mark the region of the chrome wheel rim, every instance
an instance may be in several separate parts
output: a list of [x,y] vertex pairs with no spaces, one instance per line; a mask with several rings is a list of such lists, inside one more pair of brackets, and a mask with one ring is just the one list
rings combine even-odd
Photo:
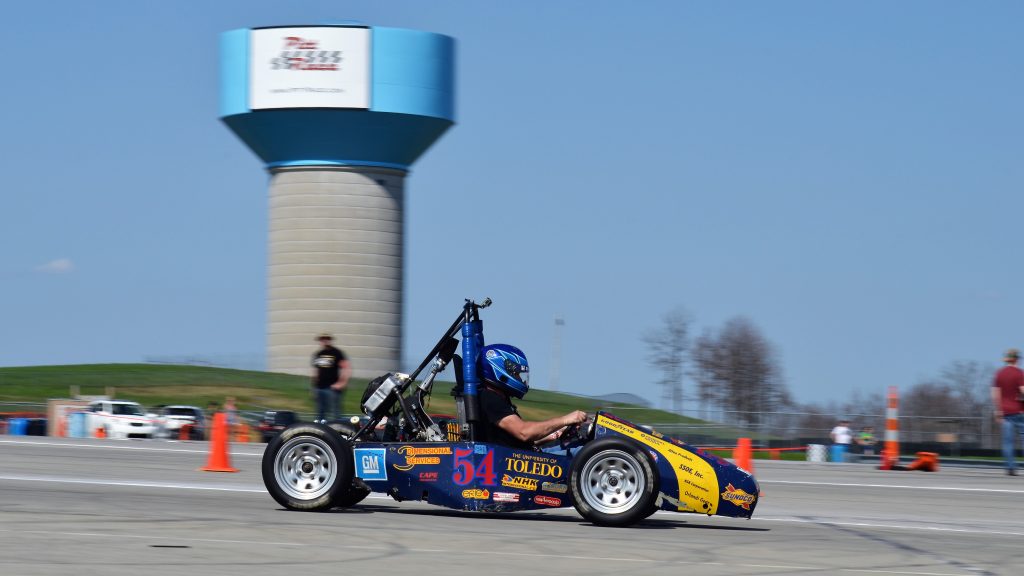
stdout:
[[582,495],[587,504],[595,510],[608,514],[620,514],[631,510],[641,498],[645,490],[646,482],[640,463],[631,455],[619,450],[608,450],[600,453],[586,463],[581,473]]
[[321,439],[309,436],[300,436],[287,441],[276,454],[274,466],[275,478],[280,488],[291,497],[300,500],[311,500],[321,497],[334,485],[337,474],[337,461],[332,449]]

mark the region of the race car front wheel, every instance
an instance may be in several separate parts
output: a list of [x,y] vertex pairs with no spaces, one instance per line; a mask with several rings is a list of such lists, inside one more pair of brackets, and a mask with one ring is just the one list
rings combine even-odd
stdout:
[[647,518],[654,508],[658,490],[657,473],[649,455],[635,443],[625,438],[609,437],[586,444],[574,459],[569,482],[576,509],[586,519],[598,525],[611,526],[626,526]]
[[301,423],[289,427],[268,443],[262,462],[262,474],[265,486],[273,498],[281,505],[291,510],[316,511],[327,510],[348,494],[352,487],[354,464],[350,443],[328,427],[318,424]]

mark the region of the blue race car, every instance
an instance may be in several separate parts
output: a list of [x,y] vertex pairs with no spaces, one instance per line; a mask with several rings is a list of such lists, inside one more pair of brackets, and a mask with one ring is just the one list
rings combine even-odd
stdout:
[[[268,444],[262,460],[262,478],[273,499],[290,510],[317,511],[356,505],[371,492],[385,493],[398,501],[415,500],[459,510],[493,512],[547,509],[574,506],[581,516],[597,525],[622,526],[633,524],[660,510],[750,518],[761,493],[754,476],[730,462],[670,437],[601,411],[592,420],[570,427],[562,434],[557,448],[544,451],[527,450],[480,441],[482,426],[477,398],[478,377],[474,360],[484,343],[479,311],[492,303],[487,299],[479,304],[468,300],[457,319],[413,374],[390,373],[371,382],[361,404],[368,418],[361,425],[300,423],[288,427]],[[457,417],[433,418],[422,408],[436,377],[451,362],[455,364]],[[429,365],[429,374],[420,382],[416,377]],[[461,356],[456,354],[460,341],[454,337],[461,331]]]

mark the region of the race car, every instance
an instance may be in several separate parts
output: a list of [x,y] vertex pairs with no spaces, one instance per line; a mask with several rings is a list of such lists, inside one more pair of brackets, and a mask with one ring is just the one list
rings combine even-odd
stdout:
[[[457,510],[499,512],[574,507],[583,518],[597,525],[626,526],[641,521],[659,510],[750,518],[761,494],[756,479],[748,472],[723,459],[673,438],[605,412],[564,432],[557,447],[543,451],[519,449],[479,440],[481,425],[476,399],[477,373],[473,360],[483,345],[483,330],[478,311],[491,303],[489,298],[478,304],[468,299],[459,317],[413,374],[391,373],[371,381],[361,404],[368,418],[359,428],[339,424],[298,423],[284,430],[268,444],[262,460],[262,477],[271,496],[286,509],[315,511],[356,505],[372,491],[389,495],[397,501],[416,500]],[[435,379],[451,361],[455,365],[456,418],[435,420],[422,409]],[[431,372],[420,382],[416,378],[429,364]],[[455,354],[461,330],[462,356]],[[380,431],[377,425],[386,418],[387,425]]]

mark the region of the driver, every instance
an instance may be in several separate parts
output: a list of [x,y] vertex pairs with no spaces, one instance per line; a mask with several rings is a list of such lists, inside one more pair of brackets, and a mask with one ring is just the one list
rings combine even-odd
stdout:
[[482,384],[478,396],[487,441],[521,449],[534,449],[536,444],[548,442],[557,439],[567,426],[584,422],[588,418],[585,412],[577,410],[565,415],[542,421],[527,421],[522,419],[511,401],[511,397],[522,399],[529,390],[529,372],[528,363],[524,353],[514,346],[503,344],[494,344],[483,347],[477,359],[477,372]]

